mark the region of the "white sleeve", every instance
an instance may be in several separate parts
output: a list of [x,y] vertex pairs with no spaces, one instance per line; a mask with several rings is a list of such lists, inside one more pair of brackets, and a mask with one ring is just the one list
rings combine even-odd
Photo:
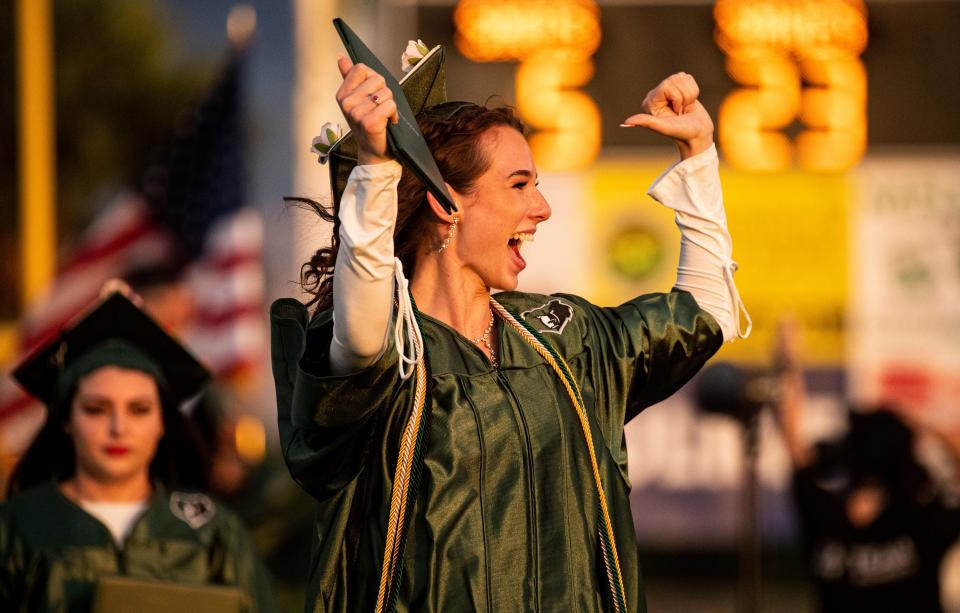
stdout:
[[339,211],[340,226],[339,230],[340,244],[335,265],[333,289],[333,333],[330,349],[330,369],[335,374],[348,374],[366,367],[378,359],[385,349],[392,312],[392,297],[394,278],[394,247],[393,238],[397,212],[397,187],[403,169],[399,163],[392,161],[375,165],[358,165],[352,171],[341,199]]
[[[681,240],[676,287],[690,292],[702,309],[711,314],[722,327],[724,341],[748,337],[753,324],[744,308],[732,276],[738,267],[732,258],[732,240],[728,231],[719,176],[719,163],[715,146],[711,145],[708,150],[675,164],[654,181],[647,193],[657,201],[674,210],[676,222],[681,232]],[[747,324],[746,331],[740,331],[740,315],[742,311]]]

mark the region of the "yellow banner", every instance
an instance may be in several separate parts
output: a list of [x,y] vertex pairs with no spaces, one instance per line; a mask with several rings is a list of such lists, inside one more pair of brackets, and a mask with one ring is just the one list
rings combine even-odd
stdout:
[[[843,338],[848,276],[847,220],[850,197],[850,183],[844,174],[823,174],[795,171],[759,174],[720,167],[729,224],[734,241],[734,259],[741,265],[735,280],[755,325],[750,338],[725,345],[720,354],[724,359],[753,364],[767,363],[777,323],[787,315],[798,320],[804,332],[804,357],[809,364],[840,366],[843,361]],[[673,285],[679,248],[679,234],[670,211],[644,195],[645,189],[672,161],[668,159],[622,158],[600,160],[592,170],[590,192],[595,212],[594,260],[598,263],[588,295],[598,304],[615,304],[645,291],[663,291]]]

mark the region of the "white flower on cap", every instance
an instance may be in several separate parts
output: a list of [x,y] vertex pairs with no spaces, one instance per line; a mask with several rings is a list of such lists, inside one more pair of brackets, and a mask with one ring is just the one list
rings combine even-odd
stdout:
[[311,152],[318,154],[318,160],[320,164],[326,163],[329,157],[329,151],[333,144],[337,142],[342,135],[342,131],[338,123],[326,122],[321,128],[321,135],[314,137],[311,147]]
[[415,40],[408,40],[407,46],[401,57],[401,69],[403,73],[407,73],[429,52],[429,48],[419,39]]

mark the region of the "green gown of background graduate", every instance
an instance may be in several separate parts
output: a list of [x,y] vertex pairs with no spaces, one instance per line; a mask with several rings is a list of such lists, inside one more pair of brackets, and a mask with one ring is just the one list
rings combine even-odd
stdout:
[[[0,505],[0,610],[4,613],[81,613],[95,609],[99,591],[115,577],[138,581],[136,599],[109,611],[176,610],[174,602],[193,599],[189,611],[237,611],[267,613],[274,611],[270,582],[238,517],[200,491],[178,491],[172,486],[186,472],[201,473],[206,467],[177,461],[183,454],[181,402],[196,395],[209,380],[209,373],[187,350],[121,293],[110,294],[50,342],[33,353],[13,373],[20,384],[48,406],[48,420],[22,459],[14,479],[16,493]],[[109,528],[63,492],[63,483],[77,475],[79,463],[75,446],[67,434],[73,398],[83,378],[102,371],[106,366],[150,374],[159,392],[164,430],[161,444],[149,461],[152,493],[120,544]],[[209,600],[210,607],[201,606],[199,599]],[[170,601],[171,592],[184,589]],[[189,589],[216,586],[211,590]]]
[[[0,506],[0,609],[6,613],[89,611],[93,605],[98,580],[105,576],[172,582],[182,587],[218,585],[238,587],[244,611],[273,612],[269,581],[254,553],[243,525],[233,513],[199,493],[170,491],[158,485],[146,508],[120,547],[106,526],[64,495],[54,482],[29,489]],[[136,611],[137,603],[131,603],[129,611]]]
[[[496,369],[474,344],[443,323],[422,314],[422,331],[431,373],[431,412],[423,471],[405,549],[397,611],[608,611],[606,579],[599,553],[598,499],[585,443],[575,411],[557,375],[511,326],[499,326],[500,367]],[[310,321],[304,305],[286,298],[272,306],[272,344],[282,446],[291,474],[319,501],[313,560],[309,578],[307,611],[374,611],[400,434],[412,405],[412,381],[401,381],[397,374],[398,353],[391,341],[384,355],[370,367],[348,376],[330,376],[327,359],[332,330],[330,309]],[[644,408],[670,395],[688,380],[723,343],[719,324],[684,291],[640,296],[617,308],[599,308],[575,296],[502,293],[495,298],[543,334],[570,366],[584,398],[614,528],[629,612],[646,610],[629,496],[624,425]]]

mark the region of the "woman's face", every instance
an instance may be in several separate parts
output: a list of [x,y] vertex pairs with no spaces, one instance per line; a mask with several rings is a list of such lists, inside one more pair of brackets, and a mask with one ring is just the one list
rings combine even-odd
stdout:
[[148,477],[149,467],[164,431],[161,404],[155,379],[144,372],[112,366],[104,366],[80,379],[71,406],[67,431],[75,446],[77,471],[94,480],[104,483],[116,483]]
[[458,238],[454,241],[457,255],[464,265],[478,274],[487,286],[507,290],[516,289],[519,274],[527,265],[520,252],[524,242],[532,240],[538,224],[550,217],[551,209],[537,187],[537,173],[529,146],[522,134],[510,127],[498,126],[486,131],[484,138],[491,164],[487,171],[477,180],[475,190],[470,194],[460,196],[462,215]]

